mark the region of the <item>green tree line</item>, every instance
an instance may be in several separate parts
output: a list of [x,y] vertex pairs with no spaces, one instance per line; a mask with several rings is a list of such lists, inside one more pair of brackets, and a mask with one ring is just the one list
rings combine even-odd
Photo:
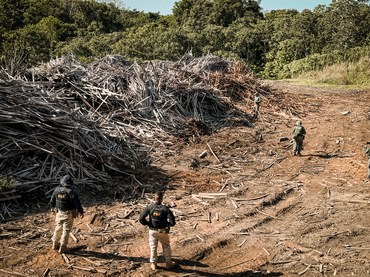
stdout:
[[176,60],[189,51],[196,56],[211,54],[243,61],[257,74],[266,78],[290,77],[296,73],[311,69],[316,60],[319,65],[336,61],[352,61],[369,56],[370,34],[370,6],[368,0],[334,0],[328,6],[320,5],[311,10],[298,11],[293,9],[274,10],[263,13],[259,1],[249,0],[180,0],[174,3],[171,16],[125,9],[114,4],[89,0],[0,0],[0,58],[2,66],[12,74],[24,68],[48,61],[53,58],[72,53],[84,62],[110,54],[119,54],[130,60],[147,60],[151,59]]

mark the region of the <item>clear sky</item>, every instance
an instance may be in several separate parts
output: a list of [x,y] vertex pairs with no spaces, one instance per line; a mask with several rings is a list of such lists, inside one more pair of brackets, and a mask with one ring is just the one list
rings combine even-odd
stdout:
[[[128,9],[135,9],[139,11],[152,12],[158,12],[163,15],[170,14],[172,13],[172,8],[176,0],[120,0],[116,2],[121,6],[123,6]],[[261,0],[261,6],[264,11],[268,11],[276,9],[296,9],[301,12],[304,9],[308,9],[312,10],[314,8],[318,5],[328,5],[333,1],[329,0]]]

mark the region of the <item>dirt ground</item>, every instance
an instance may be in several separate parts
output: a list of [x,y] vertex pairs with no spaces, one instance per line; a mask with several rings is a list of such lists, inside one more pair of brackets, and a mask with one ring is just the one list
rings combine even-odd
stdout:
[[[307,133],[302,156],[292,156],[291,130],[297,118],[288,113],[267,111],[262,102],[260,117],[253,127],[242,126],[225,128],[210,136],[204,136],[200,143],[174,143],[166,154],[156,157],[153,162],[157,171],[149,172],[144,187],[138,186],[138,197],[114,194],[116,199],[101,197],[98,203],[82,196],[82,200],[86,213],[85,218],[75,220],[69,251],[64,257],[52,250],[50,241],[54,227],[54,214],[45,211],[45,205],[40,204],[27,216],[0,224],[0,276],[215,276],[370,276],[370,209],[369,192],[370,182],[367,178],[367,158],[363,152],[366,141],[370,141],[370,91],[360,91],[299,86],[270,81],[269,85],[287,95],[296,98],[297,104],[304,113],[300,115]],[[170,234],[174,261],[180,266],[170,270],[161,267],[155,272],[151,270],[148,262],[149,252],[147,228],[137,222],[139,214],[150,201],[156,188],[166,187],[165,203],[172,206],[177,222]],[[205,149],[209,155],[203,158],[198,157]]]

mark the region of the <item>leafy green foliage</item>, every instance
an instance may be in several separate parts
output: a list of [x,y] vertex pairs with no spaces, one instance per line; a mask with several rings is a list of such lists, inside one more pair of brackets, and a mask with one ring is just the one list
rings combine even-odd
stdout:
[[370,28],[370,15],[369,4],[362,3],[367,1],[345,0],[337,0],[332,3],[325,11],[318,21],[322,29],[320,35],[325,42],[324,51],[341,50],[346,50],[353,47],[363,45],[365,41],[369,38]]
[[131,59],[146,60],[160,59],[167,60],[172,60],[177,59],[183,55],[187,50],[189,43],[187,38],[180,29],[172,28],[168,28],[166,25],[151,23],[138,28],[134,27],[129,29],[123,34],[123,38],[113,45],[113,52],[116,53],[121,54],[126,57]]
[[338,85],[350,86],[358,88],[366,87],[366,88],[370,87],[370,80],[368,77],[370,74],[370,57],[365,57],[356,62],[343,62],[323,67],[321,70],[311,71],[301,74],[297,76],[298,79],[307,81],[311,84],[315,84]]
[[260,5],[260,1],[248,0],[180,0],[174,3],[172,15],[163,16],[158,13],[148,13],[120,8],[113,4],[92,0],[20,0],[14,1],[0,0],[0,60],[10,72],[16,73],[19,69],[47,61],[57,55],[65,55],[71,53],[86,61],[109,54],[123,54],[127,59],[138,60],[160,59],[173,60],[190,51],[195,55],[203,55],[208,53],[244,61],[259,75],[266,78],[286,78],[313,69],[321,69],[328,65],[339,62],[357,62],[360,58],[350,59],[354,54],[353,49],[361,49],[370,44],[370,9],[368,0],[334,0],[329,6],[319,5],[313,11],[307,10],[276,10],[263,14]]
[[0,176],[0,192],[11,190],[14,185],[14,180],[12,178],[1,175]]
[[17,29],[21,27],[23,27],[23,12],[25,8],[24,1],[14,1],[0,0],[0,26],[6,31]]
[[96,58],[100,58],[113,53],[113,45],[123,38],[123,34],[120,32],[115,33],[105,34],[97,34],[91,33],[88,35],[77,37],[67,42],[60,42],[54,52],[55,56],[62,56],[70,54],[74,54],[78,59],[84,62],[88,62]]
[[173,10],[173,14],[176,20],[179,24],[188,26],[194,30],[199,31],[204,29],[209,25],[214,25],[226,27],[231,25],[235,21],[240,20],[249,24],[256,23],[258,20],[264,18],[258,1],[248,0],[183,0],[175,3]]
[[5,34],[5,43],[2,45],[5,53],[8,53],[3,59],[14,59],[15,56],[20,54],[24,57],[23,62],[27,67],[50,59],[52,50],[62,38],[68,36],[69,33],[73,33],[73,28],[70,24],[66,24],[55,18],[55,17],[50,16],[41,19],[37,24],[31,24]]
[[332,65],[343,62],[356,64],[361,60],[366,61],[370,56],[370,46],[366,46],[362,47],[355,47],[343,52],[343,51],[336,50],[328,53],[318,54],[314,54],[307,56],[303,59],[295,60],[290,63],[286,64],[280,72],[279,77],[282,78],[292,78],[297,76],[305,72],[321,70],[326,67]]

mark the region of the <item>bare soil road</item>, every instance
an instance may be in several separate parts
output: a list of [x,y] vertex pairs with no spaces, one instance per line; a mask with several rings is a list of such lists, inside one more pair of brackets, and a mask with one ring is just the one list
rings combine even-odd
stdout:
[[[0,237],[0,276],[215,276],[370,276],[370,182],[367,178],[367,158],[363,152],[366,141],[370,141],[370,91],[360,91],[299,86],[278,82],[269,82],[270,86],[280,93],[292,98],[300,114],[294,114],[295,106],[286,112],[273,112],[262,103],[259,118],[253,127],[239,126],[225,128],[209,136],[205,136],[197,143],[174,142],[167,152],[153,160],[153,170],[147,173],[146,184],[150,184],[151,190],[140,187],[129,195],[115,195],[115,200],[102,196],[97,202],[82,196],[86,212],[85,218],[76,220],[70,244],[72,248],[64,257],[52,251],[50,240],[54,226],[54,215],[45,211],[46,205],[40,204],[39,209],[19,219],[2,223]],[[154,272],[150,269],[148,261],[149,251],[146,228],[138,223],[138,215],[148,203],[157,188],[166,188],[165,202],[171,205],[177,218],[177,225],[170,231],[174,259],[180,266],[169,270],[161,268]],[[302,156],[292,156],[291,130],[298,117],[302,120],[307,133]],[[205,149],[209,155],[203,158],[198,157]]]

